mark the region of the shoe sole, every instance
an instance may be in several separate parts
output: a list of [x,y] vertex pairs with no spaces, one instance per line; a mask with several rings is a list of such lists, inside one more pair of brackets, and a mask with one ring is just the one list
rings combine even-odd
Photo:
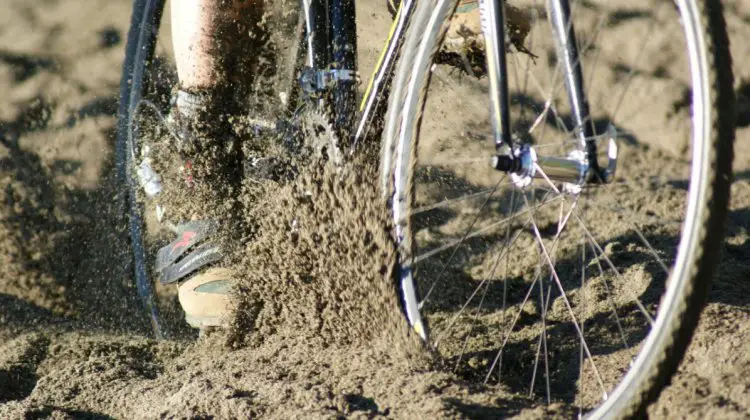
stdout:
[[231,291],[234,284],[234,274],[232,270],[224,268],[210,268],[205,271],[196,275],[181,283],[178,287],[178,299],[185,313],[185,318],[188,324],[194,328],[223,327],[227,325],[232,306],[230,296]]

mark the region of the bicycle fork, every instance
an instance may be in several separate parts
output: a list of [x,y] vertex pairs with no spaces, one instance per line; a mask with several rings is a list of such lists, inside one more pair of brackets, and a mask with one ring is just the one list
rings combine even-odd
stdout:
[[494,168],[510,174],[515,184],[520,187],[528,186],[533,178],[563,182],[569,192],[578,192],[585,182],[610,182],[615,173],[617,156],[616,130],[610,125],[605,136],[608,140],[607,151],[608,165],[603,170],[598,163],[596,138],[584,89],[581,64],[568,0],[548,0],[547,9],[549,20],[556,43],[558,61],[562,71],[571,111],[578,148],[564,157],[539,157],[531,144],[514,144],[511,132],[506,53],[504,13],[502,0],[484,0],[480,3],[482,18],[482,26],[486,47],[488,76],[490,84],[490,113],[493,129],[496,152],[492,162]]

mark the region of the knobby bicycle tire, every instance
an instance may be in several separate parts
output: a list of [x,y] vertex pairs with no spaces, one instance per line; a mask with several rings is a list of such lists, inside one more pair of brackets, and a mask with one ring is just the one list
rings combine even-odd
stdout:
[[147,310],[154,333],[157,338],[162,338],[162,332],[158,320],[158,310],[153,289],[149,279],[143,233],[142,205],[137,200],[138,188],[133,172],[138,144],[135,144],[132,122],[146,84],[145,73],[147,65],[152,59],[161,16],[164,8],[164,0],[135,0],[133,7],[120,86],[120,101],[118,110],[117,137],[115,154],[118,182],[122,187],[121,199],[128,216],[128,227],[133,257],[134,275],[138,292]]

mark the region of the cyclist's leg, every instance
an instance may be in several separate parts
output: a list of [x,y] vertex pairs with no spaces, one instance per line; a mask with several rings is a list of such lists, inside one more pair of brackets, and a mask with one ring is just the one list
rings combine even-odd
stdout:
[[209,156],[205,149],[225,149],[214,155],[222,165],[223,173],[232,175],[236,182],[241,174],[241,159],[236,138],[228,117],[244,112],[250,77],[253,73],[252,64],[258,37],[257,31],[263,10],[263,0],[183,0],[173,3],[171,8],[172,34],[179,84],[170,118],[174,129],[180,139],[179,148],[187,157],[198,160],[198,165]]
[[[171,10],[173,44],[179,82],[179,90],[176,97],[176,114],[185,116],[182,122],[178,121],[178,129],[183,137],[224,137],[223,132],[227,130],[226,124],[216,124],[218,115],[235,114],[241,112],[252,72],[252,58],[257,55],[253,50],[257,48],[257,31],[263,10],[263,0],[184,0],[173,3]],[[207,133],[191,135],[198,125],[201,131],[208,129]]]
[[234,271],[227,265],[224,240],[239,237],[240,226],[233,214],[242,214],[238,209],[226,210],[239,189],[243,171],[241,147],[229,117],[241,112],[248,89],[257,37],[253,32],[258,26],[262,13],[262,0],[179,0],[171,3],[172,33],[179,84],[174,106],[170,114],[170,122],[179,139],[178,148],[183,158],[183,173],[187,174],[190,191],[177,192],[187,210],[175,209],[172,213],[178,223],[178,238],[157,253],[157,268],[164,282],[177,283],[179,300],[191,325],[200,328],[223,326],[230,307],[229,292],[234,281]]
[[171,12],[174,50],[181,88],[188,91],[226,89],[231,85],[235,89],[247,86],[247,77],[252,73],[248,68],[257,36],[254,32],[262,14],[262,0],[181,0],[178,7],[173,5]]

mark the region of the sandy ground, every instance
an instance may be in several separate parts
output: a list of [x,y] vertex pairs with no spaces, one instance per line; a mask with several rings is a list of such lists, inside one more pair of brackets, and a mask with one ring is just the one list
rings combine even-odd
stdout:
[[[0,207],[0,418],[227,418],[265,415],[271,417],[423,417],[573,416],[572,407],[561,403],[546,408],[503,383],[480,386],[467,375],[443,369],[438,361],[425,355],[405,329],[389,287],[377,274],[392,269],[393,250],[382,228],[385,215],[372,205],[378,192],[361,184],[375,175],[364,170],[348,184],[302,182],[297,187],[319,187],[320,206],[294,201],[294,187],[283,189],[268,203],[287,206],[303,222],[329,220],[296,240],[302,245],[286,251],[262,253],[279,245],[286,232],[275,217],[260,218],[267,234],[249,247],[245,266],[265,262],[266,271],[248,274],[245,279],[284,277],[286,288],[269,283],[244,291],[252,295],[283,297],[283,303],[262,308],[254,337],[237,350],[226,346],[223,335],[198,342],[181,321],[173,293],[164,295],[161,309],[173,333],[169,341],[152,341],[131,279],[124,219],[113,183],[114,116],[130,6],[129,1],[57,0],[4,0],[0,23]],[[736,41],[750,37],[750,9],[740,1],[726,2],[739,110],[734,183],[724,259],[697,332],[680,371],[650,411],[655,418],[746,418],[750,410],[750,282],[750,213],[750,72],[744,57],[750,57],[750,44]],[[375,60],[382,33],[386,32],[391,18],[378,2],[362,1],[358,13],[369,24],[359,41],[361,66],[368,69]],[[337,242],[336,229],[359,235],[378,260],[356,251],[363,242]],[[471,98],[470,83],[451,86],[451,93]],[[327,238],[323,250],[312,249],[312,236]],[[336,265],[315,255],[341,255]],[[304,273],[316,273],[308,283]],[[331,214],[329,208],[346,209]]]

